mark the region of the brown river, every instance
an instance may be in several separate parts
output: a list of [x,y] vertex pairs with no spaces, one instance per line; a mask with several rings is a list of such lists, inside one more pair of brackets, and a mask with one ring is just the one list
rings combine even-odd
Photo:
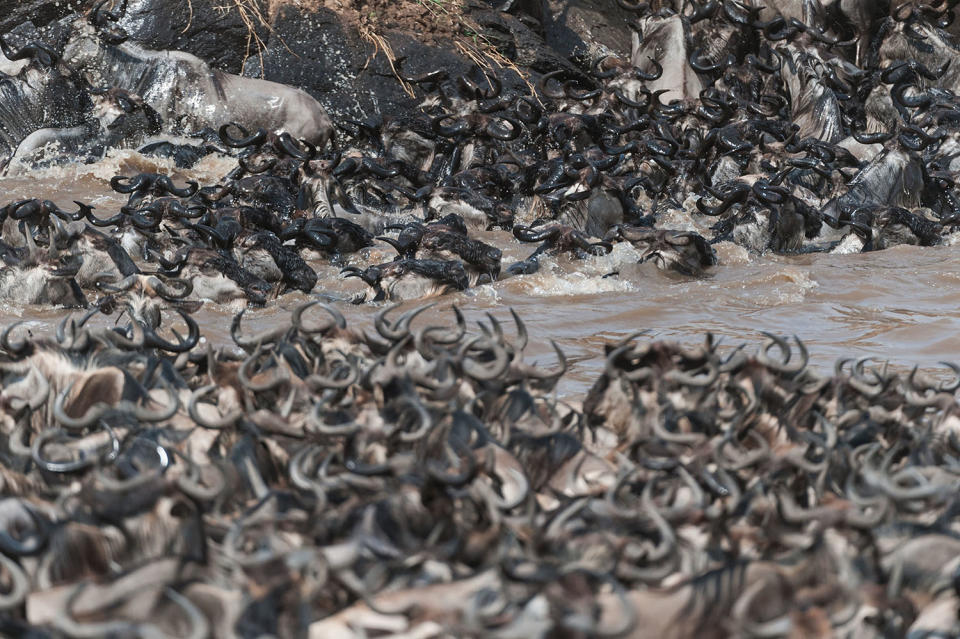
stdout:
[[[960,246],[926,248],[907,246],[863,254],[751,255],[731,244],[717,246],[720,263],[705,279],[688,279],[661,273],[651,264],[636,266],[637,252],[624,242],[609,255],[577,261],[566,257],[543,260],[540,272],[505,280],[434,300],[437,304],[416,321],[452,323],[451,305],[457,305],[472,323],[490,313],[512,330],[511,307],[526,321],[531,338],[527,360],[554,367],[557,358],[548,340],[554,339],[568,357],[570,368],[559,388],[560,394],[575,398],[587,389],[603,368],[603,345],[644,329],[653,337],[698,344],[710,330],[727,346],[762,343],[762,331],[798,336],[809,348],[813,365],[828,371],[840,357],[876,356],[897,369],[908,369],[916,364],[933,370],[939,361],[957,359],[960,338]],[[166,163],[128,151],[116,151],[97,164],[36,170],[28,175],[0,177],[0,193],[5,202],[26,198],[49,199],[70,210],[74,199],[94,204],[101,216],[114,211],[126,201],[109,189],[110,177],[144,171],[170,172],[178,181],[188,176],[210,185],[236,165],[231,158],[210,156],[190,172],[173,171]],[[314,262],[320,280],[313,293],[335,302],[351,324],[372,331],[372,316],[383,307],[379,304],[354,305],[348,301],[365,287],[356,279],[341,279],[338,266]],[[244,315],[244,332],[261,330],[289,320],[289,311],[309,298],[301,293],[290,293]],[[0,325],[24,319],[35,334],[51,331],[69,310],[7,305],[0,306]],[[195,314],[204,336],[220,343],[230,343],[229,323],[236,309],[207,303]],[[504,266],[533,252],[535,245],[518,243],[504,231],[480,234],[480,238],[504,249]],[[383,246],[382,251],[388,261],[393,250]],[[406,302],[402,308],[413,308],[422,302]],[[603,277],[618,269],[620,277]]]

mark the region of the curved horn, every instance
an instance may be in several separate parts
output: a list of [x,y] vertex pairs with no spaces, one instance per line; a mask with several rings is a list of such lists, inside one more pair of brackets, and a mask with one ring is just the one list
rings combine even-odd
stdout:
[[726,61],[714,63],[706,61],[702,58],[702,47],[698,47],[691,52],[688,59],[690,66],[696,71],[700,73],[710,73],[723,71],[727,66]]
[[[125,194],[134,192],[140,190],[149,179],[145,174],[141,174],[131,178],[123,176],[115,176],[110,181],[110,185],[113,190],[119,193]],[[125,185],[123,180],[127,180]]]
[[93,214],[92,210],[87,213],[87,221],[94,226],[104,227],[107,226],[116,226],[123,222],[124,214],[122,213],[118,213],[112,217],[106,218],[100,218]]
[[282,336],[287,331],[287,327],[279,327],[267,330],[248,338],[239,335],[241,321],[246,309],[244,309],[235,315],[231,323],[230,334],[235,344],[247,352],[261,344],[274,342]]
[[603,67],[603,63],[609,59],[618,59],[616,55],[609,54],[601,57],[592,65],[592,74],[599,79],[608,79],[617,75],[618,71],[616,67],[608,69],[604,72]]
[[736,203],[745,203],[750,193],[750,188],[742,188],[735,190],[722,200],[720,204],[714,207],[708,207],[704,202],[704,198],[699,198],[696,205],[701,214],[714,217],[721,215]]
[[39,212],[43,208],[41,203],[35,199],[27,199],[12,203],[6,207],[7,216],[16,220],[22,220]]
[[617,4],[622,8],[626,10],[641,13],[648,11],[650,7],[649,3],[640,1],[636,2],[631,2],[628,0],[617,0]]
[[[483,336],[476,336],[462,345],[458,352],[457,358],[464,373],[477,381],[489,381],[500,377],[506,370],[509,365],[510,359],[506,350],[503,346]],[[494,361],[484,364],[479,364],[474,359],[467,356],[467,351],[482,340],[494,354]]]
[[196,194],[199,189],[199,184],[195,181],[191,180],[187,180],[187,187],[176,187],[169,176],[163,176],[158,179],[158,185],[169,193],[184,198],[191,197]]
[[397,303],[385,308],[376,314],[374,323],[376,331],[384,338],[391,341],[398,341],[404,338],[410,334],[410,324],[414,318],[423,312],[436,305],[436,302],[424,305],[403,314],[394,324],[385,319],[387,314],[401,305]]
[[194,348],[199,341],[200,333],[198,323],[190,317],[184,309],[178,308],[174,310],[182,319],[188,328],[188,334],[186,338],[176,343],[170,342],[159,337],[152,328],[147,327],[144,332],[144,345],[175,353],[180,353],[187,352]]
[[487,136],[504,141],[512,141],[519,137],[522,130],[522,124],[518,121],[507,115],[497,115],[496,118],[509,123],[510,127],[508,130],[495,126],[495,121],[491,120],[487,125],[484,130]]
[[717,12],[720,6],[719,0],[710,0],[701,6],[697,6],[688,18],[690,24],[693,25],[705,19],[713,17]]
[[308,162],[314,158],[316,154],[316,148],[311,145],[307,144],[307,151],[305,152],[300,149],[292,138],[289,133],[284,132],[279,136],[278,141],[281,147],[288,155],[304,162]]
[[85,414],[77,418],[70,417],[66,413],[64,405],[68,396],[76,383],[74,382],[58,394],[55,400],[53,408],[53,417],[63,426],[70,429],[81,429],[89,427],[98,420],[112,408],[110,405],[98,401],[88,408]]
[[276,157],[268,157],[262,160],[261,163],[254,165],[250,165],[246,157],[238,157],[238,163],[243,170],[248,173],[254,175],[266,172],[271,169],[277,164],[278,160]]
[[433,119],[432,124],[433,131],[438,135],[449,138],[455,138],[467,133],[470,129],[469,125],[465,122],[461,120],[454,125],[444,125],[443,121],[450,118],[455,118],[455,115],[448,114],[439,116]]
[[12,61],[16,61],[29,58],[34,58],[40,65],[48,67],[53,67],[60,58],[49,46],[39,42],[32,42],[25,46],[17,50],[12,50],[3,38],[0,36],[0,50],[6,58]]
[[540,93],[549,98],[558,100],[566,97],[562,90],[558,92],[548,88],[549,80],[555,78],[564,73],[564,70],[560,69],[542,75],[537,84],[537,87]]
[[651,72],[644,72],[637,68],[634,69],[634,74],[636,78],[645,82],[658,80],[663,75],[663,67],[658,61],[648,56],[648,60],[654,65],[654,70]]
[[220,387],[216,384],[210,384],[197,389],[192,393],[188,402],[188,413],[191,419],[202,427],[212,429],[222,429],[231,426],[237,422],[244,414],[243,408],[235,408],[226,415],[221,415],[218,419],[210,420],[201,416],[197,406],[200,399]]
[[[168,301],[178,301],[186,298],[193,292],[193,280],[177,278],[171,278],[165,281],[158,278],[151,278],[151,283],[154,289],[160,297]],[[180,290],[176,292],[171,291],[169,287],[172,284],[179,286]]]
[[238,370],[237,376],[241,384],[246,388],[255,392],[261,392],[270,390],[279,386],[289,381],[290,377],[289,371],[285,368],[280,368],[278,359],[272,354],[268,357],[268,361],[273,360],[276,364],[277,369],[266,382],[253,382],[249,371],[251,366],[255,363],[262,353],[262,344],[257,346],[253,353],[247,357]]
[[890,132],[871,133],[855,132],[852,134],[856,141],[862,144],[882,144],[888,141],[894,137],[894,133]]
[[394,248],[397,252],[399,257],[403,257],[407,252],[404,247],[397,239],[386,236],[378,236],[374,239],[382,241],[388,244]]
[[22,320],[9,325],[0,336],[0,345],[6,352],[19,355],[23,353],[31,343],[30,338],[24,338],[17,342],[10,342],[10,336],[13,330],[26,322]]
[[[221,126],[218,131],[219,136],[222,142],[227,146],[233,148],[245,148],[251,146],[262,144],[266,139],[268,133],[262,128],[258,129],[255,134],[249,135],[247,130],[242,126],[234,121]],[[242,135],[248,137],[236,138],[230,136],[229,131],[230,127],[235,127],[240,131]]]
[[[345,329],[347,325],[345,317],[334,307],[318,300],[314,300],[298,306],[292,314],[291,319],[292,324],[298,331],[307,335],[313,335],[326,332],[335,326],[341,330]],[[319,327],[305,327],[302,321],[302,317],[303,313],[314,306],[318,306],[327,312],[333,320],[333,322],[324,324]]]
[[601,95],[602,91],[599,89],[580,90],[576,86],[578,80],[572,79],[563,82],[563,91],[565,96],[576,101],[585,101],[592,100]]

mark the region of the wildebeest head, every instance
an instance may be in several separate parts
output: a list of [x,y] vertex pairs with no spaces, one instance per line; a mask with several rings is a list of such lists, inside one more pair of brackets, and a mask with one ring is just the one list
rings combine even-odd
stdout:
[[60,66],[48,67],[32,61],[14,77],[0,76],[0,102],[4,107],[0,120],[0,157],[13,152],[24,139],[40,129],[73,127],[83,124],[84,114],[90,106],[88,93],[72,77],[61,72]]
[[283,281],[285,285],[292,289],[300,290],[305,293],[309,293],[317,283],[317,274],[292,247],[285,246],[273,232],[263,231],[249,236],[241,242],[242,264],[243,268],[260,278],[269,282]]
[[83,256],[60,251],[56,243],[56,235],[52,234],[49,248],[43,251],[38,248],[34,236],[34,229],[21,219],[19,230],[24,239],[24,248],[15,249],[6,244],[1,247],[4,261],[8,266],[0,270],[0,298],[20,304],[45,304],[69,307],[86,307],[88,303],[75,278],[82,264]]
[[334,161],[317,161],[308,159],[303,163],[297,175],[300,187],[297,197],[297,209],[311,211],[313,216],[321,218],[336,216],[333,205],[336,204],[349,213],[360,214],[343,189],[337,178],[333,173]]
[[127,0],[120,0],[119,5],[114,11],[106,8],[106,4],[116,4],[110,0],[99,0],[90,11],[88,18],[89,24],[95,28],[102,39],[109,44],[119,44],[127,40],[129,36],[125,30],[117,24],[126,13]]
[[158,113],[143,101],[139,95],[118,88],[94,89],[90,90],[93,107],[90,113],[99,123],[102,130],[112,138],[124,139],[132,136],[142,137],[158,134],[161,129],[162,122]]
[[798,135],[802,138],[813,137],[826,142],[836,142],[844,137],[840,106],[835,93],[826,83],[823,78],[831,72],[815,50],[797,47],[791,44],[778,48],[778,52],[782,60],[781,75],[788,89],[791,101],[793,121],[801,127]]
[[846,209],[855,209],[865,206],[881,206],[888,205],[910,209],[919,206],[923,182],[922,167],[917,159],[910,154],[900,150],[885,150],[879,154],[850,181],[848,191],[825,206],[824,213],[828,221],[836,219],[840,212]]
[[463,219],[456,215],[450,215],[438,221],[425,226],[418,223],[412,223],[403,227],[400,234],[396,240],[388,237],[377,238],[390,243],[397,251],[400,258],[413,258],[417,256],[437,260],[462,260],[469,271],[471,283],[495,281],[499,276],[501,267],[502,251],[483,242],[468,237]]
[[[183,187],[176,186],[170,176],[154,173],[141,173],[133,177],[117,176],[113,177],[110,182],[111,187],[118,193],[129,194],[128,207],[134,207],[148,204],[155,199],[169,194],[184,198],[193,196],[198,192],[199,186],[197,182],[188,179],[187,186]],[[150,197],[150,202],[146,201]]]
[[686,276],[702,276],[709,267],[717,263],[715,252],[706,239],[694,232],[662,230],[657,230],[626,225],[620,225],[611,230],[604,239],[611,241],[620,239],[626,240],[644,250],[640,262],[653,261],[660,270],[672,270]]
[[[363,268],[347,267],[341,270],[345,277],[358,277],[374,289],[375,297],[373,301],[390,300],[399,301],[440,295],[456,290],[465,290],[470,282],[462,263],[454,260],[399,259],[392,262]],[[356,301],[362,302],[365,296]]]
[[194,297],[201,300],[208,299],[218,303],[226,303],[242,301],[257,305],[265,304],[274,287],[261,278],[245,269],[228,252],[194,248],[180,254],[173,261],[157,258],[163,269],[159,274],[188,280],[192,283]]
[[193,284],[188,280],[173,278],[167,279],[154,275],[138,274],[131,274],[118,282],[109,274],[97,281],[96,285],[99,289],[113,294],[123,302],[130,317],[153,329],[157,329],[161,322],[161,313],[164,308],[180,308],[192,312],[198,309],[202,303],[196,301],[186,302],[185,299],[193,292]]
[[302,90],[264,80],[243,77],[218,71],[201,59],[186,52],[152,51],[111,36],[110,19],[100,19],[100,25],[106,24],[106,38],[101,37],[105,32],[84,20],[74,20],[63,54],[63,61],[94,86],[115,86],[138,92],[161,116],[169,129],[180,128],[197,131],[207,128],[215,129],[227,122],[236,122],[250,130],[262,129],[278,134],[286,130],[294,139],[304,139],[322,149],[333,136],[333,127],[329,117],[317,101]]
[[665,103],[675,99],[686,99],[698,96],[703,88],[702,82],[687,62],[689,55],[687,47],[687,28],[681,16],[665,14],[643,17],[638,24],[643,39],[634,34],[631,55],[631,61],[634,67],[649,72],[655,64],[663,68],[659,78],[648,82],[646,86],[648,90],[655,92],[662,89],[667,91],[662,99]]
[[82,262],[82,256],[64,256],[53,261],[41,261],[33,264],[27,258],[18,266],[8,267],[0,269],[0,298],[20,304],[32,304],[55,305],[65,307],[87,307],[88,301],[74,278]]
[[425,171],[429,169],[434,160],[436,148],[436,141],[435,136],[428,125],[420,125],[420,123],[390,118],[384,118],[382,125],[378,128],[376,142],[392,157]]
[[280,239],[284,241],[295,239],[298,246],[316,249],[329,254],[342,254],[351,253],[372,245],[373,241],[373,235],[363,227],[345,218],[335,217],[325,218],[298,218],[288,225],[280,235]]
[[[876,60],[872,60],[878,67],[887,68],[902,61],[919,63],[926,71],[915,75],[914,78],[918,85],[924,88],[934,85],[955,91],[960,87],[960,48],[950,34],[939,28],[919,10],[906,6],[907,11],[901,11],[902,15],[895,18],[888,18],[882,31],[875,43]],[[880,41],[879,37],[883,34],[887,35]],[[944,73],[933,73],[942,69]]]

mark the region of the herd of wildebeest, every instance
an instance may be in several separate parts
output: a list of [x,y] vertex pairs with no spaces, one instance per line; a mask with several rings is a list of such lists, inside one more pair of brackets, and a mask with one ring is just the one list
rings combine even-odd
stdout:
[[[871,358],[842,360],[829,373],[810,368],[804,343],[769,334],[760,349],[722,347],[709,334],[696,349],[651,339],[641,331],[605,347],[603,371],[582,399],[556,393],[569,364],[559,345],[547,363],[524,357],[529,335],[521,316],[469,325],[455,304],[439,325],[422,314],[441,295],[536,272],[544,260],[591,260],[628,241],[637,256],[681,278],[710,277],[717,243],[731,242],[751,253],[866,252],[898,244],[947,245],[960,222],[960,46],[952,33],[953,5],[856,0],[618,2],[635,14],[631,57],[602,56],[580,69],[532,74],[529,90],[507,89],[490,70],[403,78],[423,97],[420,114],[334,122],[312,96],[287,86],[221,73],[187,53],[149,51],[127,40],[122,1],[103,2],[39,31],[26,28],[0,39],[0,150],[9,176],[65,162],[95,161],[117,147],[163,157],[185,172],[210,153],[236,157],[236,168],[213,185],[155,173],[116,176],[109,185],[128,200],[116,209],[51,201],[52,193],[10,202],[2,209],[0,298],[10,304],[72,307],[49,337],[14,323],[0,335],[0,635],[22,637],[630,637],[946,638],[960,636],[960,367],[903,373]],[[317,265],[335,266],[370,289],[351,301],[383,304],[370,328],[347,325],[334,281],[318,282]],[[243,312],[289,291],[310,295],[284,322],[264,331],[248,327]],[[204,303],[234,307],[230,346],[203,339],[193,313]],[[525,260],[506,262],[492,228],[534,245]]]

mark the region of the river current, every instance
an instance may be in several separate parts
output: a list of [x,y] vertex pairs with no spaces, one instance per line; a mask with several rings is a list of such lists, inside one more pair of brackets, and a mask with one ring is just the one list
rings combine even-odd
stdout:
[[[960,319],[960,247],[946,245],[932,248],[903,245],[887,250],[860,254],[755,255],[729,243],[716,246],[720,264],[702,279],[681,278],[657,270],[652,264],[636,265],[639,256],[629,243],[620,243],[610,255],[579,260],[563,257],[545,259],[539,273],[511,278],[430,301],[437,303],[416,322],[452,323],[451,305],[457,305],[472,323],[490,313],[512,330],[511,307],[526,321],[531,339],[526,358],[550,367],[557,361],[549,340],[554,340],[568,357],[570,369],[558,388],[562,396],[581,396],[603,368],[603,346],[643,329],[651,336],[693,344],[701,342],[709,330],[730,347],[746,342],[755,348],[764,340],[761,331],[798,336],[810,349],[812,365],[827,372],[839,358],[873,356],[888,361],[895,369],[936,368],[938,362],[956,357]],[[151,171],[170,173],[179,183],[188,178],[213,185],[236,164],[232,157],[208,156],[192,171],[174,170],[170,164],[129,151],[113,151],[99,163],[34,170],[28,174],[0,177],[0,193],[7,202],[25,198],[49,199],[69,210],[76,199],[95,205],[101,215],[116,211],[126,200],[110,190],[109,179],[115,175]],[[320,278],[312,294],[334,301],[350,322],[368,330],[380,304],[351,305],[350,299],[365,287],[359,280],[339,277],[340,264],[312,263]],[[6,304],[0,307],[0,325],[24,319],[34,333],[50,332],[70,310]],[[263,307],[246,311],[243,330],[259,330],[289,321],[289,311],[308,298],[300,293],[287,294]],[[207,302],[195,315],[206,338],[229,344],[229,322],[236,310]],[[504,249],[504,266],[533,252],[535,245],[518,243],[506,232],[488,232],[478,238]],[[373,248],[389,260],[393,250],[385,245]],[[423,302],[411,301],[401,308],[412,308]]]

